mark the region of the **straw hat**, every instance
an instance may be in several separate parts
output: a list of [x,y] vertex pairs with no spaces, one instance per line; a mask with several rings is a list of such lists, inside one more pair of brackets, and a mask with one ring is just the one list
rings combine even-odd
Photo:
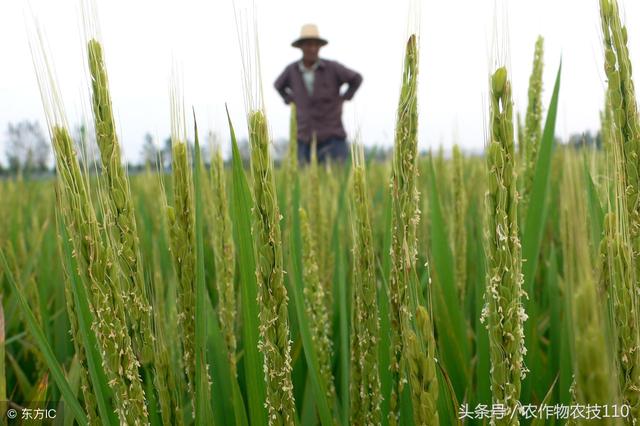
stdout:
[[292,47],[300,47],[301,43],[306,40],[318,40],[322,46],[327,45],[328,41],[320,37],[319,34],[318,27],[314,24],[306,24],[301,27],[300,37],[292,43]]

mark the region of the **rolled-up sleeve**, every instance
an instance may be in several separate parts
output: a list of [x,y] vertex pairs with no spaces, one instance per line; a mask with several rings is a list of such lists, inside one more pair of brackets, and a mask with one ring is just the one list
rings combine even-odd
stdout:
[[351,100],[363,81],[363,78],[361,74],[355,71],[348,68],[341,64],[336,62],[335,64],[336,68],[336,72],[338,79],[340,85],[344,84],[348,84],[348,88],[342,96],[345,100]]
[[279,77],[275,80],[274,86],[286,104],[288,104],[292,101],[290,83],[290,67],[286,67]]

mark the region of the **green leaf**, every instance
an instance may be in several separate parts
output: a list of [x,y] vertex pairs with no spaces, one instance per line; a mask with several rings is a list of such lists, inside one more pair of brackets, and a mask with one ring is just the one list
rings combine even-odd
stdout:
[[351,168],[350,159],[344,163],[342,172],[336,219],[333,225],[332,234],[332,249],[336,260],[335,265],[333,292],[338,295],[335,307],[338,320],[338,343],[339,383],[340,404],[342,408],[342,423],[346,425],[349,419],[349,369],[350,365],[349,326],[350,317],[347,287],[347,269],[343,241],[340,232],[340,224],[348,222],[346,207],[346,190]]
[[453,386],[449,377],[444,369],[442,364],[438,361],[437,366],[437,374],[439,390],[437,405],[440,424],[455,425],[461,425],[462,423],[458,415],[458,403]]
[[84,348],[88,371],[98,407],[98,412],[104,425],[118,425],[119,421],[115,415],[111,402],[112,394],[104,369],[97,339],[91,326],[94,320],[90,308],[90,304],[85,287],[77,273],[77,266],[74,260],[67,230],[62,220],[57,220],[63,249],[64,259],[70,280],[69,284],[73,295],[73,302],[76,311],[80,336]]
[[555,134],[555,128],[562,64],[560,64],[558,71],[541,141],[539,155],[536,163],[535,174],[532,189],[530,203],[527,213],[526,225],[523,236],[522,248],[522,257],[527,260],[523,263],[524,280],[524,286],[529,295],[532,295],[534,275],[537,267],[538,255],[540,249],[546,217],[546,201],[549,190],[551,159],[552,150]]
[[448,241],[437,188],[433,164],[430,160],[428,169],[431,187],[430,195],[431,229],[431,253],[435,278],[433,282],[433,305],[435,322],[438,333],[438,339],[442,363],[451,378],[457,399],[463,400],[469,381],[469,367],[470,363],[467,340],[466,324],[458,295],[453,264],[453,256]]
[[[558,284],[558,265],[557,254],[555,245],[551,245],[545,280],[549,292],[550,328],[550,342],[548,352],[549,363],[547,367],[552,377],[559,374],[560,368],[561,353],[563,346],[562,338],[563,324],[562,319],[564,308],[563,296]],[[571,371],[571,364],[569,368]]]
[[[572,402],[572,397],[570,389],[573,383],[573,360],[572,347],[573,337],[571,329],[570,310],[565,308],[565,313],[562,317],[562,324],[561,333],[562,337],[560,343],[560,359],[559,396],[558,403],[567,405]],[[564,305],[568,305],[569,302],[565,300]],[[564,282],[562,286],[564,288]]]
[[342,174],[339,187],[338,204],[335,219],[332,230],[331,247],[335,260],[332,294],[337,295],[333,308],[333,316],[337,325],[337,345],[334,341],[335,349],[334,356],[338,365],[338,373],[335,378],[338,382],[337,393],[340,399],[341,413],[341,420],[343,424],[348,424],[349,416],[349,368],[350,364],[349,327],[350,316],[347,287],[347,264],[341,232],[341,224],[348,222],[346,206],[346,190],[351,168],[351,163],[348,159],[341,170]]
[[19,304],[26,319],[27,325],[36,343],[43,355],[46,363],[70,410],[74,413],[75,417],[79,424],[84,425],[88,425],[88,420],[80,404],[73,393],[61,367],[56,358],[46,338],[25,298],[14,279],[13,274],[8,264],[2,249],[0,249],[0,260],[11,289],[18,297]]
[[[228,350],[222,332],[218,323],[218,317],[210,303],[207,303],[208,312],[207,317],[209,322],[208,324],[210,349],[209,353],[213,360],[213,365],[216,367],[211,369],[213,376],[213,390],[211,399],[217,424],[231,424],[233,419],[235,426],[246,426],[249,424],[247,418],[243,400],[238,383],[238,379],[231,372],[228,355]],[[226,396],[223,398],[219,397],[222,395]]]
[[2,297],[0,295],[0,401],[7,401],[6,384],[5,354],[5,320]]
[[313,392],[311,379],[309,374],[307,374],[305,380],[302,409],[301,422],[304,425],[315,424],[317,420],[316,411],[316,406],[314,398],[314,392]]
[[[522,241],[522,250],[524,282],[523,287],[529,297],[523,299],[523,306],[529,317],[525,324],[525,345],[528,350],[525,356],[525,365],[533,367],[540,364],[538,359],[532,359],[538,356],[539,351],[537,349],[538,341],[535,337],[534,328],[537,324],[537,315],[531,310],[531,305],[537,303],[533,287],[548,209],[547,201],[549,192],[552,149],[554,140],[562,64],[560,63],[557,73],[553,92],[545,123],[538,156],[535,168],[535,172]],[[536,375],[542,375],[543,371],[532,371],[523,382],[521,399],[525,402],[530,400],[532,381]]]
[[[33,390],[33,386],[30,382],[28,377],[14,357],[11,352],[7,352],[6,354],[10,364],[13,369],[15,377],[22,394],[25,395],[31,394]],[[22,341],[19,343],[24,344]]]
[[160,411],[158,405],[158,401],[154,386],[153,380],[152,369],[150,365],[148,365],[143,367],[143,383],[145,387],[145,392],[147,400],[148,412],[149,416],[149,420],[152,425],[157,425],[161,424],[161,418]]
[[236,242],[240,275],[243,323],[244,371],[248,396],[250,424],[263,425],[267,424],[267,414],[264,404],[266,396],[263,368],[263,358],[258,349],[259,337],[259,325],[257,299],[257,288],[255,260],[251,230],[251,210],[253,206],[252,196],[248,185],[230,116],[227,109],[227,114],[232,144],[232,214],[234,226],[233,230]]
[[[67,377],[75,396],[77,394],[80,386],[81,366],[78,359],[77,353],[73,358],[71,364],[67,373]],[[57,407],[57,412],[61,412],[65,414],[64,415],[63,422],[64,426],[73,426],[74,422],[74,417],[64,410],[64,401],[59,401]]]
[[196,425],[203,425],[207,426],[213,424],[213,418],[209,401],[210,390],[207,369],[206,343],[207,339],[207,320],[205,314],[207,303],[207,292],[205,284],[204,253],[203,232],[204,228],[203,223],[202,189],[201,176],[202,164],[195,111],[193,111],[194,119],[195,145],[195,159],[193,166],[195,205],[196,251],[196,277],[195,338],[195,358],[196,366],[195,373],[196,377],[195,400]]
[[302,253],[302,243],[300,227],[299,207],[300,199],[300,189],[299,180],[295,179],[292,197],[292,231],[289,236],[290,240],[289,246],[290,250],[291,261],[293,269],[292,278],[294,282],[290,287],[293,291],[293,300],[298,321],[300,335],[303,343],[304,351],[308,367],[308,373],[313,386],[315,400],[320,418],[322,424],[326,426],[333,425],[334,421],[331,413],[330,404],[327,398],[326,385],[320,371],[317,355],[313,344],[309,322],[306,313],[303,291],[304,285],[302,269],[303,265],[301,253]]
[[342,243],[341,244],[342,237],[337,237],[335,248],[336,256],[336,281],[338,293],[339,325],[340,352],[339,356],[340,364],[340,391],[342,410],[342,422],[344,425],[348,424],[350,403],[349,399],[350,395],[349,390],[350,361],[349,324],[350,317],[348,304],[347,275],[344,254],[339,254]]
[[[480,320],[481,314],[484,307],[484,295],[486,287],[486,259],[483,241],[484,236],[480,221],[473,226],[472,238],[469,242],[470,251],[468,255],[473,255],[474,263],[477,269],[474,276],[470,276],[474,289],[474,305],[475,309],[473,322],[475,334],[475,353],[476,365],[475,370],[476,386],[473,399],[469,398],[468,400],[480,404],[491,405],[492,397],[490,385],[490,355],[488,331]],[[470,206],[470,212],[471,217],[482,218],[481,214],[479,210],[478,202],[474,201]]]
[[[390,368],[390,347],[391,331],[390,326],[388,288],[387,278],[390,274],[390,257],[392,226],[391,195],[389,191],[385,191],[384,214],[384,222],[385,226],[383,246],[383,261],[381,267],[381,285],[378,292],[378,300],[380,312],[380,334],[379,357],[379,370],[382,395],[391,395],[391,390],[392,378]],[[389,398],[387,397],[382,400],[381,408],[382,420],[383,425],[388,425],[389,402]]]
[[[543,400],[540,404],[540,406],[544,406],[548,405],[552,398],[556,383],[558,382],[558,376],[556,376],[555,380],[554,380],[546,394]],[[545,420],[541,415],[540,417],[536,417],[532,420],[531,425],[532,426],[542,426],[546,424],[542,421]]]
[[411,388],[407,383],[402,389],[400,397],[400,423],[404,425],[415,425],[413,407],[411,393]]
[[603,234],[604,212],[601,206],[596,188],[594,184],[585,158],[584,165],[584,176],[586,184],[588,216],[591,235],[590,241],[592,242],[592,255],[596,258],[599,248],[599,242],[601,241]]

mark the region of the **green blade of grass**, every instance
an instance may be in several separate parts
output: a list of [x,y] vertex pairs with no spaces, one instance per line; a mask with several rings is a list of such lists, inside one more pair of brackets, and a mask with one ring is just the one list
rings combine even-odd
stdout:
[[[41,379],[37,382],[35,386],[32,394],[28,396],[28,401],[31,401],[27,404],[26,408],[31,410],[35,410],[42,407],[40,406],[47,401],[48,379],[48,373],[44,373]],[[22,426],[40,426],[42,422],[33,418],[29,418],[22,421]]]
[[[76,353],[73,358],[71,364],[67,373],[67,377],[74,395],[77,395],[80,384],[81,366]],[[66,426],[73,426],[74,418],[63,410],[64,405],[64,401],[59,401],[57,407],[57,412],[64,412],[63,425]]]
[[302,290],[304,286],[302,270],[302,242],[300,226],[299,208],[300,198],[300,189],[299,180],[295,179],[292,197],[292,231],[290,235],[290,250],[291,262],[293,269],[292,278],[295,282],[290,287],[293,291],[293,301],[295,305],[300,334],[303,344],[305,356],[307,362],[309,375],[313,386],[315,401],[320,419],[322,424],[326,426],[333,425],[334,423],[326,391],[326,384],[321,374],[317,355],[313,344],[309,322],[306,313],[304,303],[304,296]]
[[351,168],[351,162],[349,158],[344,165],[343,172],[338,201],[338,206],[335,220],[332,231],[332,248],[336,260],[335,267],[333,292],[338,295],[338,302],[335,307],[338,321],[339,339],[339,349],[338,358],[340,377],[339,387],[340,403],[342,409],[341,416],[341,420],[344,425],[348,424],[349,416],[349,369],[350,361],[349,330],[349,324],[350,316],[348,303],[347,284],[347,274],[340,230],[340,224],[348,222],[345,205],[347,182]]
[[85,353],[88,371],[99,412],[103,424],[114,426],[120,424],[111,405],[112,393],[103,366],[97,339],[91,327],[93,320],[85,286],[80,282],[69,241],[70,241],[66,228],[60,219],[58,229],[59,227],[66,267],[69,272],[69,278],[78,319],[78,327]]
[[[469,254],[474,256],[474,263],[476,267],[473,283],[474,287],[474,315],[473,322],[475,334],[475,360],[476,358],[475,370],[476,386],[473,393],[474,399],[470,398],[467,400],[476,404],[491,404],[492,397],[490,383],[490,360],[489,337],[485,325],[481,323],[481,313],[485,304],[484,299],[484,295],[486,287],[486,257],[483,242],[483,231],[481,223],[473,226],[473,237],[470,243],[470,249]],[[479,203],[475,200],[470,206],[470,213],[471,217],[482,217],[479,211]]]
[[[537,319],[531,310],[530,305],[536,302],[533,286],[543,234],[547,216],[548,202],[547,204],[550,182],[551,158],[554,139],[562,65],[560,62],[557,73],[552,96],[549,107],[540,146],[539,155],[536,163],[535,172],[522,242],[523,273],[524,277],[523,287],[529,297],[523,299],[523,306],[529,317],[525,324],[525,345],[528,350],[525,356],[525,365],[532,366],[540,365],[539,361],[532,358],[540,353],[533,345],[538,345],[538,341],[534,338],[534,332],[533,328],[537,323]],[[531,396],[532,376],[538,374],[542,375],[541,371],[532,371],[530,375],[523,381],[521,399],[528,402]]]
[[231,381],[233,400],[235,421],[237,426],[247,426],[250,424],[248,420],[244,402],[237,378],[233,378]]
[[429,173],[431,189],[430,193],[431,233],[433,268],[436,278],[433,285],[435,319],[438,332],[438,342],[442,356],[441,361],[450,378],[458,400],[463,400],[469,381],[469,373],[468,369],[470,364],[464,316],[457,293],[453,263],[453,256],[449,245],[441,208],[433,163],[429,161]]
[[152,373],[151,366],[144,366],[143,369],[143,383],[145,387],[145,393],[146,397],[150,423],[153,425],[157,425],[161,424],[161,417],[156,394],[153,381],[153,377]]
[[411,392],[410,386],[407,384],[402,388],[402,392],[400,398],[400,424],[407,425],[415,425],[413,405],[412,403]]
[[[292,326],[291,329],[295,329],[295,337],[291,334],[292,345],[291,350],[292,361],[294,366],[292,372],[292,381],[294,384],[294,397],[296,404],[296,411],[300,413],[304,414],[304,408],[305,401],[309,399],[306,395],[307,388],[312,389],[309,381],[309,385],[301,386],[300,384],[305,383],[311,379],[308,379],[306,359],[303,355],[302,342],[299,334],[297,320],[297,316],[294,304],[288,304],[289,317],[289,321]],[[288,295],[293,294],[293,290],[289,287],[294,284],[287,273],[285,279]],[[288,265],[288,271],[292,270],[290,263],[290,259],[287,259]],[[315,404],[312,410],[315,417]],[[288,247],[286,250],[286,256],[288,256]]]
[[441,393],[437,401],[439,418],[441,424],[454,425],[459,425],[462,423],[458,416],[459,409],[458,408],[459,405],[451,381],[443,367],[439,361],[437,364],[437,375],[439,386],[438,384]]
[[339,357],[340,385],[340,397],[342,408],[342,415],[341,420],[344,425],[348,424],[350,403],[349,398],[349,374],[350,362],[349,324],[350,316],[348,302],[347,279],[347,275],[344,255],[338,255],[339,251],[342,246],[342,238],[338,237],[335,244],[336,262],[336,280],[338,292],[339,329],[340,353]]
[[584,176],[586,184],[587,194],[587,206],[589,214],[589,219],[591,235],[590,241],[593,242],[592,255],[595,257],[598,251],[600,241],[602,237],[602,228],[604,221],[604,213],[599,200],[596,188],[594,184],[588,168],[587,162],[585,157],[584,166]]
[[0,401],[7,401],[6,386],[6,380],[5,357],[5,321],[2,297],[0,295]]
[[251,210],[253,206],[252,198],[243,166],[233,126],[227,109],[227,115],[230,131],[232,146],[232,215],[234,222],[233,230],[238,250],[238,259],[240,275],[243,323],[244,371],[248,396],[248,404],[251,424],[262,425],[267,424],[266,410],[263,404],[266,396],[265,382],[263,376],[263,355],[258,351],[259,331],[257,299],[257,284],[255,272],[255,261],[251,231]]
[[552,245],[549,256],[548,265],[545,281],[549,289],[550,331],[550,341],[548,353],[549,359],[548,369],[550,375],[559,375],[562,343],[562,323],[563,307],[562,294],[558,285],[558,265],[556,249],[555,245]]
[[34,316],[32,311],[17,284],[10,269],[4,254],[4,251],[0,249],[0,260],[11,289],[17,296],[21,308],[29,329],[44,357],[46,363],[69,408],[73,413],[78,423],[84,425],[88,425],[88,419],[65,377],[64,373],[43,333]]
[[[558,377],[557,375],[547,392],[543,400],[540,404],[540,406],[547,406],[552,399],[556,383],[558,382]],[[544,420],[542,416],[538,417],[536,416],[532,421],[530,425],[533,426],[542,426],[548,424]]]
[[195,408],[197,425],[210,425],[214,423],[209,400],[210,391],[207,370],[206,346],[207,336],[207,322],[205,314],[207,298],[207,293],[205,282],[203,230],[203,217],[201,172],[202,164],[196,119],[194,110],[195,152],[195,160],[193,165],[195,207],[196,247],[196,284],[195,331],[196,395]]
[[[571,333],[570,311],[565,306],[569,303],[564,299],[563,304],[565,313],[562,318],[560,349],[560,365],[559,390],[558,388],[559,398],[558,403],[567,405],[571,403],[573,400],[571,389],[574,380],[573,371],[573,358],[571,341],[573,337]],[[561,288],[565,287],[564,281]]]
[[[68,332],[70,325],[66,310],[62,307],[66,306],[65,291],[58,291],[58,287],[52,286],[52,291],[45,299],[50,309],[54,306],[60,307],[60,315],[55,314],[50,317],[51,321],[52,334],[51,341],[57,359],[66,359],[72,356],[74,351],[72,343],[68,338]],[[47,259],[52,259],[59,255],[59,250],[57,238],[57,230],[55,226],[52,226],[44,241],[46,248],[42,255]],[[47,270],[39,273],[40,276],[52,277],[57,275],[60,271],[60,263],[52,263],[48,265]],[[56,389],[56,393],[52,396],[52,400],[60,401],[61,399]]]
[[[241,391],[238,383],[238,379],[231,371],[228,354],[228,349],[221,329],[218,323],[218,314],[214,311],[211,303],[207,303],[208,312],[206,316],[208,323],[208,327],[209,355],[215,368],[212,368],[213,380],[211,401],[214,412],[214,416],[218,419],[217,424],[229,424],[233,423],[237,426],[246,426],[249,424]],[[230,395],[230,397],[220,398],[220,395]]]
[[[23,395],[27,395],[33,392],[33,386],[30,382],[25,372],[16,360],[14,356],[9,352],[5,353],[13,370],[18,387]],[[22,340],[20,343],[23,344]]]
[[313,392],[311,379],[309,374],[307,374],[305,380],[305,387],[303,397],[304,401],[303,402],[301,420],[301,424],[305,425],[310,424],[314,424],[317,418],[316,413],[316,406],[314,398],[314,392]]
[[523,266],[524,280],[524,288],[531,297],[534,275],[537,267],[538,255],[541,244],[545,221],[546,201],[549,190],[551,159],[554,138],[562,64],[560,64],[557,74],[540,146],[539,156],[536,164],[535,175],[532,189],[530,205],[527,214],[526,225],[523,236],[523,257],[526,261]]
[[[390,395],[392,379],[390,368],[390,326],[388,288],[387,277],[390,276],[390,256],[392,229],[391,195],[389,191],[386,191],[384,205],[384,220],[385,228],[383,240],[383,259],[381,267],[381,285],[379,289],[378,298],[380,313],[380,334],[379,357],[379,368],[381,391],[382,395]],[[382,422],[384,426],[388,425],[389,401],[389,397],[384,397],[381,404],[381,412]]]

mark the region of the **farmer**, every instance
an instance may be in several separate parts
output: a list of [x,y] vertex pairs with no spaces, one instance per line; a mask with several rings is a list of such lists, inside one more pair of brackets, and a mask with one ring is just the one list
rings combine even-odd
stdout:
[[[308,24],[301,27],[300,37],[291,44],[302,50],[302,59],[289,64],[273,84],[287,105],[292,102],[296,104],[298,133],[298,159],[302,162],[310,162],[313,135],[316,137],[318,162],[323,162],[329,158],[340,161],[345,160],[350,152],[346,140],[346,133],[342,123],[342,105],[345,100],[351,100],[362,81],[362,75],[335,61],[319,58],[319,49],[328,43],[325,39],[321,38],[316,25]],[[349,85],[344,92],[340,92],[343,84]]]

